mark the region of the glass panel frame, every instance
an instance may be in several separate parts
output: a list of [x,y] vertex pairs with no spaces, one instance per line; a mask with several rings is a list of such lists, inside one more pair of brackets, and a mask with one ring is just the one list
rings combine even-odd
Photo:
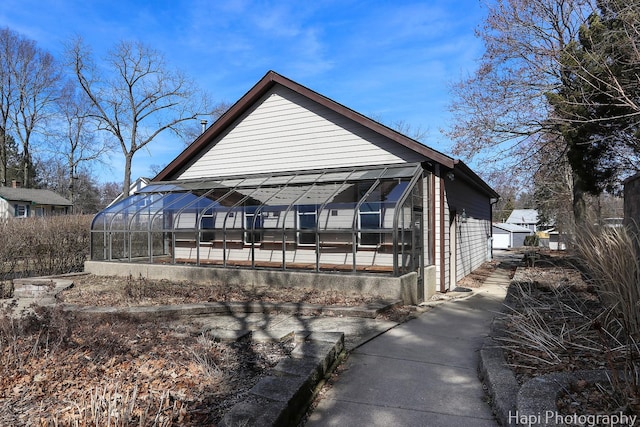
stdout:
[[[120,260],[153,262],[161,257],[169,262],[259,268],[295,269],[302,268],[318,271],[382,271],[398,275],[416,269],[416,261],[425,257],[411,252],[417,235],[423,234],[423,221],[412,221],[422,215],[413,214],[418,198],[422,204],[422,182],[424,171],[419,163],[379,166],[343,168],[237,176],[153,183],[131,196],[97,214],[92,223],[91,259],[112,261]],[[382,264],[376,266],[376,259],[383,259]]]

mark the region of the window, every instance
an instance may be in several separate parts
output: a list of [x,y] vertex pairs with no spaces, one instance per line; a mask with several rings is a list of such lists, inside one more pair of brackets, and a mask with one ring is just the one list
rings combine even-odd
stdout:
[[245,209],[245,243],[249,244],[254,243],[262,242],[263,226],[262,213],[258,212],[256,215],[257,206],[247,206]]
[[[298,207],[298,243],[301,245],[316,245],[316,234],[315,230],[317,221],[317,211],[315,205],[302,205]],[[309,231],[302,231],[304,230],[311,230]]]
[[14,216],[17,217],[21,218],[25,218],[29,216],[29,206],[27,205],[23,205],[18,204],[14,205]]
[[365,246],[376,246],[382,243],[382,234],[378,232],[371,232],[371,230],[380,229],[381,227],[381,216],[380,203],[363,203],[360,208],[359,213],[359,229],[361,230],[359,234],[359,244]]
[[215,239],[214,224],[214,213],[213,209],[208,209],[202,214],[200,227],[201,229],[201,236],[200,241],[203,242],[213,241]]

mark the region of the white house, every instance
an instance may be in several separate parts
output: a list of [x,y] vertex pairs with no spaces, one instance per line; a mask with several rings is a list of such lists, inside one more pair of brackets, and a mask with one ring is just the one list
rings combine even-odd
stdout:
[[38,216],[44,216],[65,214],[69,213],[73,203],[54,192],[49,190],[25,188],[19,187],[15,182],[11,187],[0,187],[0,219],[13,218],[22,218]]
[[[129,194],[133,194],[140,191],[150,183],[150,179],[145,177],[139,177],[129,185]],[[106,206],[109,207],[123,200],[125,197],[123,192],[122,192]]]
[[514,224],[523,227],[527,228],[535,233],[538,229],[538,211],[535,209],[514,209],[506,221],[506,223],[510,224]]
[[410,291],[412,302],[424,300],[436,291],[447,292],[459,280],[490,258],[491,224],[491,203],[499,196],[464,163],[424,145],[276,73],[268,72],[263,78],[149,183],[134,195],[115,204],[96,215],[92,227],[92,260],[85,269],[94,271],[114,271],[114,263],[127,264],[126,274],[149,274],[150,265],[208,267],[197,275],[225,274],[225,281],[239,280],[237,275],[265,284],[303,282],[311,286],[352,286],[361,290],[386,279]]

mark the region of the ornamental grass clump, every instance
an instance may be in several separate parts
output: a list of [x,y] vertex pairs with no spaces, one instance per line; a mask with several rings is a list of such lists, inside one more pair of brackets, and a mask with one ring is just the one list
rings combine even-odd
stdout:
[[577,236],[576,251],[583,264],[583,268],[591,282],[597,287],[601,299],[606,306],[610,307],[614,315],[611,320],[622,329],[621,332],[630,337],[636,342],[640,342],[640,255],[638,251],[640,240],[637,232],[629,228],[615,227],[589,228]]
[[609,362],[611,382],[616,393],[626,398],[628,407],[637,413],[640,409],[640,323],[640,238],[637,228],[601,227],[586,230],[577,236],[576,249],[582,263],[582,267],[588,279],[598,290],[600,299],[610,310],[610,314],[602,324],[595,322],[592,327],[599,332],[607,360],[611,360],[614,349],[624,349],[625,356],[623,366]]

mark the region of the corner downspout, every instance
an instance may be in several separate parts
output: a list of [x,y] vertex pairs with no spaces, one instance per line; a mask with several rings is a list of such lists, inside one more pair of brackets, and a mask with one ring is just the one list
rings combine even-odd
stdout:
[[493,250],[493,206],[499,202],[500,198],[501,197],[497,197],[492,203],[490,198],[490,229],[491,249],[491,259],[492,261],[494,257]]

